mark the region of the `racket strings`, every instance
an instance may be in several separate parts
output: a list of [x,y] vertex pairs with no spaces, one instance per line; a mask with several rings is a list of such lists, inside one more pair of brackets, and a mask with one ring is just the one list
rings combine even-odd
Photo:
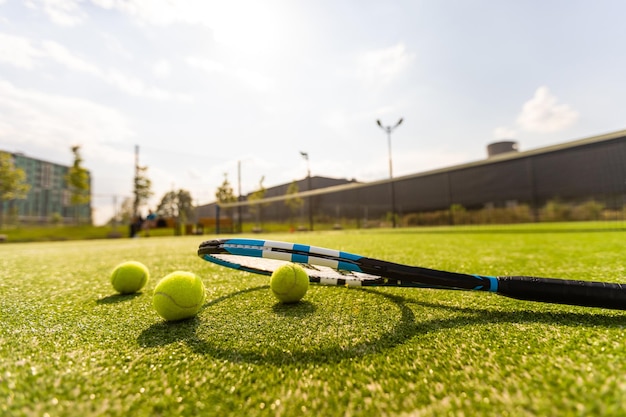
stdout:
[[[315,265],[308,263],[299,263],[295,262],[304,268],[312,282],[330,285],[353,285],[357,286],[366,281],[379,281],[383,279],[379,276],[345,270],[334,269],[326,266]],[[267,275],[271,275],[272,272],[289,261],[278,260],[274,259],[225,254],[213,254],[209,255],[204,255],[204,259],[211,261],[218,260],[218,264],[232,268],[247,271],[253,271]]]
[[[317,248],[309,247],[309,250],[298,250],[297,248],[289,247],[279,247],[268,245],[237,243],[220,243],[219,245],[213,248],[214,251],[223,250],[227,252],[234,250],[247,250],[265,254],[271,258],[271,254],[287,254],[291,256],[297,256],[299,255],[308,258],[310,257],[322,259],[330,261],[342,262],[348,264],[354,264],[353,260],[344,258],[340,256],[322,252],[321,249]],[[272,242],[275,246],[278,242]]]

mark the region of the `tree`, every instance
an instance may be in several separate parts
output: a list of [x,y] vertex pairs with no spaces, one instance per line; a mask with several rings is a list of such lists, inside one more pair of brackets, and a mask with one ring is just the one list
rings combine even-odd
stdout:
[[30,189],[30,185],[26,183],[26,175],[23,169],[16,168],[14,164],[12,155],[6,152],[0,152],[0,228],[2,228],[2,223],[4,215],[3,210],[4,202],[19,199],[24,199]]
[[226,204],[234,202],[237,200],[234,194],[234,191],[228,180],[226,172],[224,175],[224,180],[221,186],[217,188],[215,195],[217,202],[221,204]]
[[260,229],[262,222],[262,203],[258,202],[265,197],[266,190],[264,186],[263,187],[264,176],[262,176],[259,183],[259,189],[251,193],[248,197],[250,203],[249,207],[249,211],[253,214],[256,220],[256,226]]
[[[221,186],[217,188],[215,195],[218,205],[224,204],[228,204],[237,201],[237,199],[234,194],[234,191],[228,180],[226,172],[224,175],[224,180]],[[229,211],[230,218],[233,219],[232,207]]]
[[147,176],[148,166],[141,166],[137,165],[134,180],[134,192],[133,211],[133,215],[135,216],[139,215],[139,207],[146,203],[153,194],[152,189],[151,191],[152,184],[151,180]]
[[80,211],[79,209],[81,205],[88,204],[91,200],[91,194],[89,173],[82,165],[83,161],[80,154],[80,146],[76,145],[71,147],[72,152],[74,155],[74,163],[65,176],[65,180],[71,195],[70,202],[73,208],[75,222],[78,224],[80,219]]
[[299,191],[298,183],[294,180],[289,186],[286,192],[287,197],[285,201],[285,205],[289,208],[291,217],[291,222],[296,216],[296,214],[302,207],[305,201],[298,195]]
[[160,216],[178,218],[180,224],[184,223],[193,216],[193,201],[190,193],[186,190],[181,189],[177,191],[170,191],[165,194],[162,199],[156,210]]
[[194,213],[193,199],[189,191],[181,189],[177,193],[178,215],[179,219],[183,224],[193,217]]
[[161,201],[157,207],[157,212],[160,216],[164,217],[173,218],[177,217],[177,213],[176,192],[174,191],[170,191],[165,193],[161,200]]

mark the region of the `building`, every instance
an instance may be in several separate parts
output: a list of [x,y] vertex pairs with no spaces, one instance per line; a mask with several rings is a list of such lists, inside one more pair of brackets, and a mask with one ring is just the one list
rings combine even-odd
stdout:
[[[505,141],[489,145],[487,159],[444,168],[369,183],[349,183],[301,193],[302,198],[310,198],[315,218],[330,223],[344,219],[368,220],[385,218],[392,211],[391,196],[395,195],[396,214],[402,216],[414,213],[423,213],[450,210],[452,206],[471,210],[523,206],[529,207],[536,220],[540,209],[550,202],[556,200],[573,205],[592,200],[607,208],[621,211],[626,203],[626,130],[615,132],[522,152],[517,150],[517,142]],[[284,220],[286,215],[284,200],[275,199],[264,206],[264,219],[269,220]],[[274,189],[286,190],[287,184]]]
[[485,160],[399,178],[394,181],[399,199],[398,204],[405,212],[441,210],[457,204],[467,208],[502,207],[525,204],[536,210],[555,199],[574,204],[594,199],[610,208],[620,208],[625,204],[626,190],[626,130],[522,152],[517,151],[516,144],[503,142],[506,151],[493,153]]
[[[16,216],[18,221],[22,223],[48,223],[59,222],[70,223],[76,221],[76,213],[80,222],[91,224],[92,220],[91,203],[75,206],[71,205],[71,193],[64,178],[69,171],[70,167],[25,156],[21,153],[12,153],[15,167],[23,170],[26,175],[26,182],[30,185],[30,189],[25,199],[4,202],[3,213],[8,216]],[[91,176],[89,172],[89,182],[91,185]]]

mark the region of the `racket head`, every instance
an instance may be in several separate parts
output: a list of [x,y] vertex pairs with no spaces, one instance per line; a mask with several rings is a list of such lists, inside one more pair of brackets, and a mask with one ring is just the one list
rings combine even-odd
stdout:
[[358,261],[361,256],[325,248],[278,241],[239,238],[237,239],[219,239],[206,241],[200,244],[197,254],[204,260],[225,267],[241,271],[264,275],[270,275],[281,266],[287,263],[295,263],[299,265],[307,272],[310,282],[326,285],[359,286],[401,286],[424,287],[418,284],[387,279],[379,275],[374,275],[361,272],[358,266]]

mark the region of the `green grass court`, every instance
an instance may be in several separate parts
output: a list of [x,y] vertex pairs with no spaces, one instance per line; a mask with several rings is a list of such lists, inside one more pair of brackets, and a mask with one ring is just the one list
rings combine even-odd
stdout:
[[[626,312],[520,301],[486,293],[394,288],[358,289],[312,286],[302,302],[291,306],[278,304],[268,290],[269,278],[225,269],[203,261],[195,255],[199,243],[212,236],[191,236],[130,239],[0,244],[0,414],[10,416],[195,416],[199,415],[270,416],[432,416],[452,415],[547,416],[624,415],[626,400]],[[604,224],[571,223],[552,225],[412,229],[274,234],[262,237],[334,248],[393,261],[453,271],[494,275],[530,275],[626,283],[626,230]],[[195,320],[166,324],[151,307],[151,292],[160,278],[175,270],[189,270],[201,276],[207,288],[207,302]],[[137,260],[148,265],[153,276],[140,294],[117,296],[107,278],[112,268],[123,260]]]

